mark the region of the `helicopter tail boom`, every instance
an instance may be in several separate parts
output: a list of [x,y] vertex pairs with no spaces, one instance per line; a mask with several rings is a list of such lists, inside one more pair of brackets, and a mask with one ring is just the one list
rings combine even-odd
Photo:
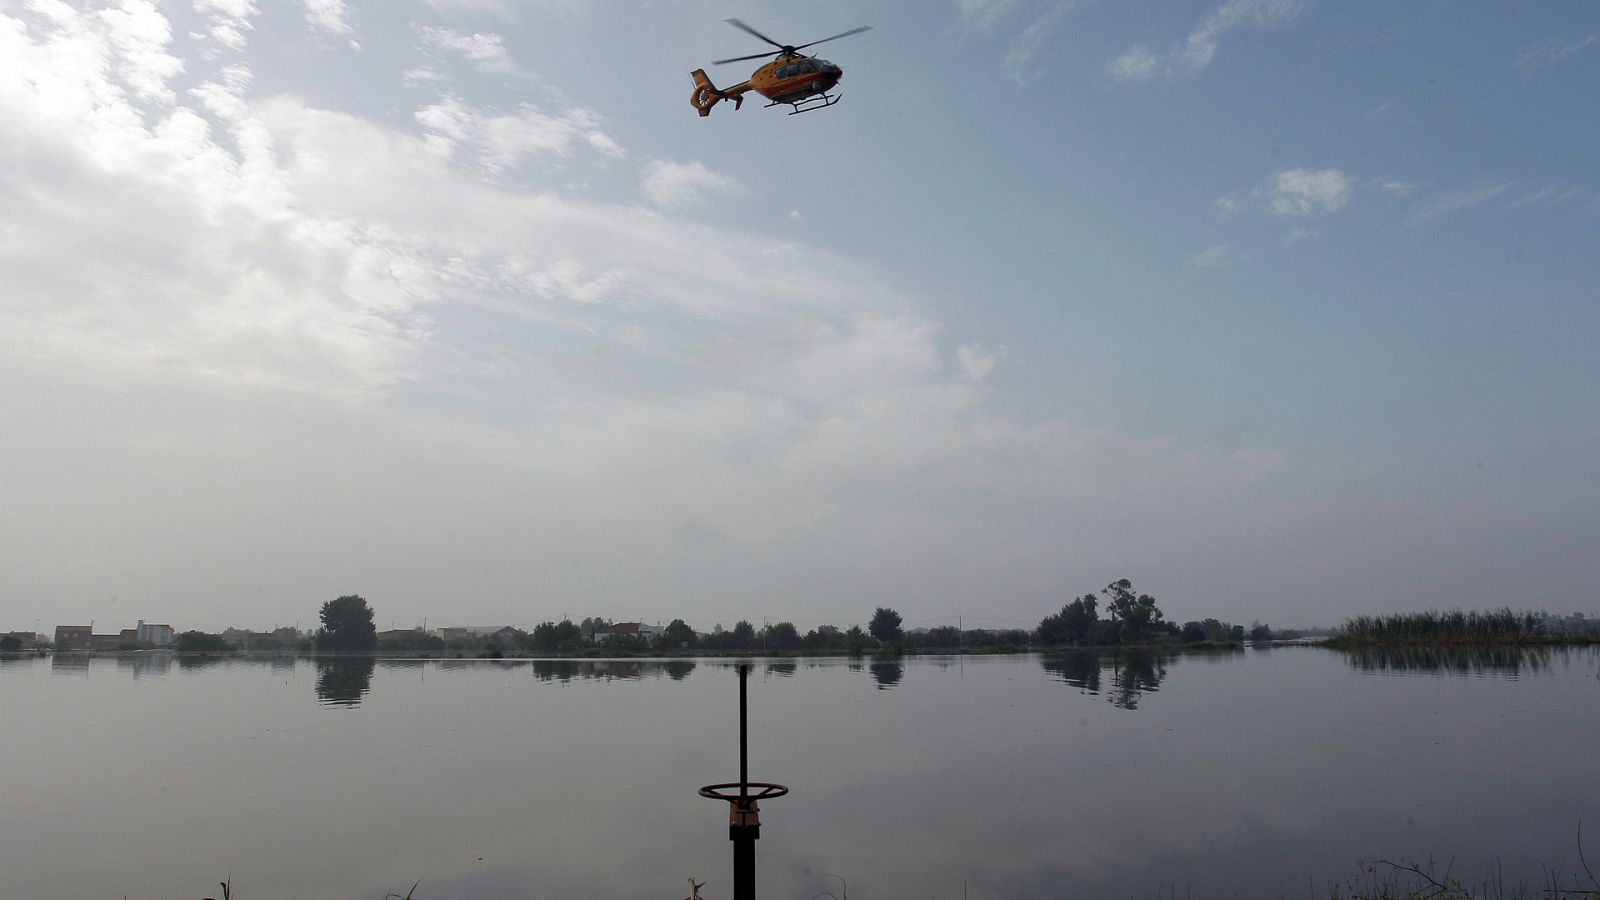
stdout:
[[733,99],[737,110],[742,104],[742,95],[748,88],[748,82],[727,90],[719,90],[711,81],[703,69],[697,69],[691,73],[695,86],[691,99],[691,103],[702,117],[708,116],[713,106],[719,101],[725,99]]

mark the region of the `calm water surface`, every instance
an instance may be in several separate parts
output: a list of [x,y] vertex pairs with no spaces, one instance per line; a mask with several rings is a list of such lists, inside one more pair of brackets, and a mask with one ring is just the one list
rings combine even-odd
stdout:
[[[1433,858],[1476,880],[1498,859],[1509,877],[1542,885],[1542,867],[1578,872],[1577,823],[1587,823],[1589,858],[1600,857],[1600,664],[1595,651],[1359,655],[1291,648],[1213,655],[1104,657],[1085,655],[756,663],[750,682],[752,779],[786,782],[794,793],[765,805],[758,854],[761,897],[812,899],[824,890],[870,898],[1307,897],[1355,877],[1357,860]],[[422,879],[417,898],[681,898],[694,874],[710,900],[730,896],[726,806],[695,796],[698,785],[738,779],[736,673],[725,661],[473,662],[193,660],[145,657],[0,659],[0,708],[6,713],[0,764],[0,898],[202,898],[231,874],[236,898],[380,898]]]

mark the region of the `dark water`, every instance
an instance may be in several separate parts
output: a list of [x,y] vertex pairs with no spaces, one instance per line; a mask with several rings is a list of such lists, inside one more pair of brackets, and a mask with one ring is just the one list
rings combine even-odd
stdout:
[[[759,859],[761,897],[810,899],[847,881],[852,898],[1326,897],[1328,885],[1356,877],[1358,860],[1432,858],[1472,882],[1499,859],[1507,878],[1542,886],[1543,866],[1579,873],[1577,825],[1585,821],[1590,859],[1600,858],[1600,665],[1595,651],[1357,654],[1295,648],[1194,656],[1064,654],[997,658],[757,662],[751,681],[751,778],[789,784],[792,795],[764,804]],[[730,896],[726,807],[695,796],[698,785],[737,779],[737,676],[723,661],[483,662],[203,660],[143,657],[1,659],[0,897],[193,898],[216,896],[216,882],[231,875],[236,898],[372,898],[421,882],[417,898],[682,898],[693,874],[710,900]]]

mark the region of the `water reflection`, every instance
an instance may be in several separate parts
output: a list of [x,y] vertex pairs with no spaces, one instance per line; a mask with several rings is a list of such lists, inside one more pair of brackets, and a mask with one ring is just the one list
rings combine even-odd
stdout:
[[319,702],[325,705],[356,706],[369,690],[376,663],[372,657],[351,657],[353,658],[316,659],[317,677],[315,689]]
[[82,674],[87,675],[89,669],[90,655],[86,653],[64,652],[52,653],[52,674]]
[[679,659],[669,660],[598,660],[538,659],[529,661],[532,675],[542,681],[566,683],[575,680],[633,680],[664,675],[674,681],[682,681],[696,668],[696,661]]
[[1120,708],[1130,710],[1136,709],[1140,698],[1146,693],[1155,693],[1167,673],[1165,656],[1146,650],[1132,650],[1121,654],[1114,669],[1108,699],[1112,704]]
[[1041,656],[1040,662],[1045,671],[1086,694],[1102,693],[1103,671],[1110,670],[1110,684],[1106,691],[1108,701],[1119,708],[1135,710],[1144,694],[1156,692],[1167,675],[1167,664],[1176,657],[1168,652],[1146,649],[1134,649],[1106,655],[1094,650],[1080,650]]
[[789,677],[793,676],[797,669],[797,664],[790,662],[771,662],[766,665],[766,671],[768,675],[779,677]]
[[1067,683],[1079,688],[1082,693],[1099,694],[1101,686],[1101,658],[1098,651],[1090,650],[1077,650],[1064,653],[1041,656],[1040,661],[1045,671]]
[[899,684],[903,677],[904,667],[900,661],[875,661],[869,665],[871,674],[880,690],[889,690]]
[[1600,654],[1600,648],[1569,648],[1565,647],[1482,645],[1478,646],[1418,645],[1414,646],[1373,647],[1342,650],[1349,665],[1363,671],[1384,674],[1426,674],[1472,676],[1492,676],[1513,678],[1548,674],[1554,661],[1567,665],[1575,654],[1592,658]]
[[136,679],[149,676],[164,677],[171,671],[174,655],[163,652],[155,653],[122,654],[117,657],[117,666],[119,670],[128,672]]

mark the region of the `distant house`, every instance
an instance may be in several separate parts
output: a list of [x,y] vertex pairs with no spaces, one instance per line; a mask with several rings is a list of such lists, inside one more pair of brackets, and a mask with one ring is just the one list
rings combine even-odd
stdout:
[[136,639],[160,647],[169,646],[175,643],[175,631],[171,625],[147,623],[143,620],[139,620],[136,629]]
[[55,647],[60,650],[82,650],[89,649],[92,632],[92,626],[88,625],[80,626],[59,625],[55,631]]
[[510,625],[470,625],[443,627],[436,629],[434,633],[447,642],[498,640],[503,643],[510,643],[526,633]]
[[658,639],[665,629],[660,625],[652,626],[637,622],[619,622],[605,628],[596,630],[593,636],[594,642],[600,643],[612,637],[632,637],[642,639],[649,642],[653,642]]
[[11,631],[4,634],[0,634],[0,639],[13,638],[17,640],[19,645],[20,650],[30,651],[37,649],[37,633],[30,631]]

